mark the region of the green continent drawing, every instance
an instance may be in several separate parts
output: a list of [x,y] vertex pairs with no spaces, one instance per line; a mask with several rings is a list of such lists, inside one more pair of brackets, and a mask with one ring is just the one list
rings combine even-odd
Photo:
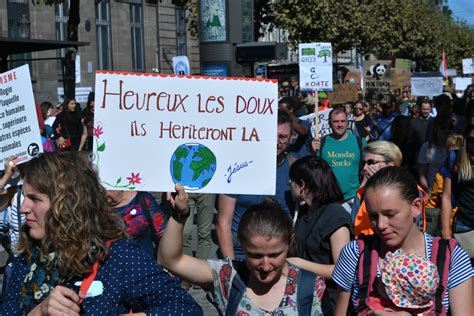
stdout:
[[188,190],[197,190],[203,188],[211,181],[217,166],[215,154],[207,147],[201,144],[195,143],[187,143],[179,146],[173,154],[170,160],[170,172],[174,183],[180,183]]

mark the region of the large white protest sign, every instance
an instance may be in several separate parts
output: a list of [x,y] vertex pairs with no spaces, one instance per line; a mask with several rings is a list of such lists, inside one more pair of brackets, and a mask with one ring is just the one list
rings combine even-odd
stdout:
[[474,58],[468,58],[462,60],[463,74],[474,74]]
[[472,85],[472,78],[468,77],[455,77],[453,79],[455,86],[455,90],[458,91],[463,92],[471,83]]
[[323,91],[333,91],[333,76],[332,59],[333,55],[331,43],[306,43],[299,45],[299,59],[300,81],[300,91],[307,91],[314,90]]
[[21,163],[29,160],[43,151],[32,88],[28,64],[20,67],[1,74],[0,75],[0,169],[4,170],[4,162],[13,156],[17,156],[16,163]]
[[415,96],[422,96],[433,97],[442,94],[443,90],[443,77],[411,77],[411,94]]
[[[318,134],[317,132],[318,137],[321,137],[329,134],[332,132],[330,127],[329,124],[329,113],[330,113],[332,109],[327,109],[322,111],[318,111]],[[299,117],[300,120],[306,121],[310,123],[311,125],[311,130],[310,128],[312,138],[315,138],[316,134],[315,127],[315,113],[311,113],[311,114]]]
[[170,75],[122,73],[99,71],[96,74],[94,144],[94,162],[98,167],[102,183],[107,189],[124,190],[173,191],[175,183],[183,184],[188,191],[213,193],[274,194],[276,177],[277,99],[277,80],[239,78],[186,77]]

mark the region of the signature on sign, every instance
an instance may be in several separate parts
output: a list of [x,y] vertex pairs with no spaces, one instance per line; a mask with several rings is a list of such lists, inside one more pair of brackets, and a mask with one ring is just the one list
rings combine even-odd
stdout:
[[224,176],[227,176],[227,183],[231,183],[232,179],[232,175],[245,168],[249,166],[253,161],[246,161],[239,163],[235,162],[233,167],[231,164],[227,169],[228,176],[226,173]]

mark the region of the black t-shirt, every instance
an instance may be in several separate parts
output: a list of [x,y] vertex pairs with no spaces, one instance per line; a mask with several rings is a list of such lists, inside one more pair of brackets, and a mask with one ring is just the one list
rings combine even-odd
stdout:
[[364,116],[364,119],[363,119],[359,121],[354,121],[356,126],[357,130],[358,133],[361,138],[365,138],[369,133],[367,131],[364,127],[370,126],[370,119],[368,116]]
[[[318,207],[302,208],[295,224],[296,247],[297,257],[317,263],[324,264],[334,264],[332,257],[330,242],[330,237],[335,231],[344,226],[350,228],[351,236],[353,235],[352,222],[350,215],[339,203],[332,203]],[[327,280],[326,282],[327,290],[326,297],[323,301],[322,309],[325,315],[333,315],[335,310],[336,300],[336,292],[337,286],[333,281]]]
[[[471,179],[467,181],[461,181],[457,183],[454,191],[458,207],[459,207],[458,216],[462,221],[466,225],[474,229],[474,179]],[[454,175],[457,177],[457,174]]]
[[339,204],[332,203],[318,208],[310,208],[305,210],[301,210],[295,225],[295,232],[297,252],[298,257],[317,263],[324,264],[334,264],[331,253],[330,238],[335,231],[344,226],[348,227],[352,233],[352,223],[351,218],[347,211]]

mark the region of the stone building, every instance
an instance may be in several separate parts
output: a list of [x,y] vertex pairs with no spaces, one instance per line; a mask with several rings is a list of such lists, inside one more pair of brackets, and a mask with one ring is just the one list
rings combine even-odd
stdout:
[[[172,73],[172,56],[187,55],[190,62],[191,74],[200,72],[199,39],[191,35],[186,26],[184,9],[174,5],[172,0],[112,0],[97,2],[93,0],[81,0],[80,7],[79,41],[89,43],[89,45],[79,47],[76,63],[76,98],[83,106],[89,90],[94,90],[96,70],[111,70],[115,71]],[[31,0],[1,0],[0,5],[0,37],[11,38],[28,37],[32,39],[65,40],[69,1],[65,0],[63,4],[50,6],[33,5]],[[30,64],[34,94],[37,102],[48,101],[57,104],[63,84],[62,58],[65,50],[49,50],[38,52],[10,55],[8,68],[13,68],[26,63]],[[20,26],[26,23],[29,28],[29,34],[20,34]]]

